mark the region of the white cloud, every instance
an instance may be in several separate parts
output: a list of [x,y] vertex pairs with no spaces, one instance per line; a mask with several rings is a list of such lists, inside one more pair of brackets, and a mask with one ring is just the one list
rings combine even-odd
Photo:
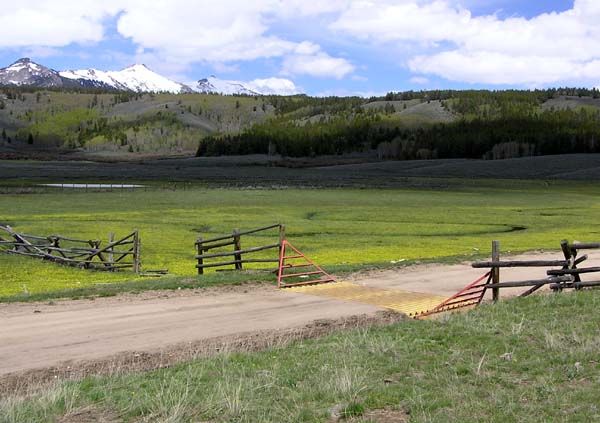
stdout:
[[182,0],[148,2],[139,0],[127,0],[125,9],[118,21],[118,31],[141,47],[159,52],[161,55],[188,62],[193,61],[222,62],[262,58],[277,57],[294,50],[296,44],[272,35],[267,34],[268,27],[261,11],[268,1],[247,2],[236,0],[224,0],[216,7],[212,2],[206,1],[191,2]]
[[320,46],[311,42],[304,41],[296,46],[293,53],[286,56],[283,61],[281,73],[284,75],[307,75],[322,78],[333,78],[340,79],[354,72],[355,68],[347,59],[333,57],[322,51]]
[[[206,62],[224,64],[231,62],[270,58],[283,58],[282,73],[286,75],[301,74],[322,77],[342,78],[353,71],[353,67],[347,60],[333,57],[322,51],[319,45],[309,41],[293,42],[269,33],[269,25],[273,20],[284,19],[288,16],[305,16],[330,12],[339,8],[343,1],[320,5],[296,0],[281,1],[269,0],[248,1],[234,0],[222,0],[217,8],[212,2],[204,1],[191,3],[181,0],[148,3],[140,1],[139,7],[128,8],[119,19],[118,28],[120,33],[146,49],[151,49],[160,56],[170,61],[185,62]],[[165,29],[158,32],[157,28]]]
[[350,74],[356,69],[347,59],[333,57],[324,52],[318,52],[314,54],[302,54],[290,55],[284,59],[282,69],[282,74],[287,75],[307,75],[315,77],[324,78],[332,77],[337,79],[341,79]]
[[127,0],[77,0],[21,0],[2,7],[0,14],[0,26],[2,33],[0,40],[0,48],[62,47],[74,43],[97,43],[105,38],[105,25],[109,18],[116,18],[118,34],[130,39],[139,48],[135,59],[148,62],[158,69],[171,69],[173,73],[184,70],[192,63],[209,63],[216,67],[231,66],[231,62],[250,61],[258,59],[283,58],[291,55],[314,56],[312,60],[337,60],[324,53],[319,45],[309,41],[292,41],[272,33],[271,28],[274,24],[303,17],[332,13],[348,5],[348,0],[336,0],[314,3],[301,0],[221,0],[218,4],[209,0],[171,0],[167,1]]
[[[416,79],[432,75],[459,82],[534,86],[567,83],[597,85],[600,77],[600,0],[575,0],[572,9],[558,13],[544,13],[529,19],[518,17],[502,18],[498,15],[474,16],[465,5],[472,5],[476,0],[333,0],[314,2],[303,0],[197,0],[77,0],[19,0],[3,4],[0,13],[0,47],[49,54],[56,53],[57,49],[75,43],[85,46],[105,40],[106,26],[110,19],[116,19],[118,32],[140,48],[134,58],[170,75],[186,74],[192,63],[204,63],[221,70],[234,69],[240,62],[269,59],[271,64],[281,65],[281,75],[303,75],[341,79],[353,74],[357,68],[352,58],[336,57],[321,47],[325,43],[318,34],[309,40],[292,38],[276,29],[313,21],[315,27],[329,23],[330,31],[378,48],[373,51],[397,54],[396,62],[414,72]],[[331,34],[323,34],[323,39],[331,40]]]
[[436,75],[455,81],[475,83],[524,85],[533,86],[566,82],[593,84],[600,80],[600,73],[596,64],[600,57],[600,25],[596,25],[600,17],[600,0],[576,0],[572,9],[559,13],[544,13],[530,19],[515,17],[502,19],[495,15],[478,16],[448,0],[427,1],[423,0],[398,0],[360,1],[356,0],[331,26],[333,30],[349,34],[356,38],[387,46],[414,44],[419,46],[421,54],[408,59],[401,57],[398,61],[407,64],[414,73]]
[[320,50],[320,46],[311,42],[306,41],[300,43],[296,46],[295,51],[296,54],[305,55],[312,55],[317,54]]
[[470,83],[503,84],[511,85],[520,84],[531,86],[536,86],[553,83],[562,79],[566,76],[573,77],[579,72],[578,66],[566,59],[536,56],[524,57],[516,57],[499,53],[480,52],[470,53],[458,51],[450,51],[428,56],[419,56],[410,61],[409,66],[411,70],[418,72],[438,75],[450,80]]
[[358,38],[380,41],[404,41],[435,42],[456,36],[466,30],[464,23],[470,20],[470,11],[452,8],[444,1],[425,2],[416,0],[408,1],[402,0],[398,1],[382,0],[363,1],[357,0],[330,26],[334,30],[349,33]]
[[118,9],[111,5],[114,1],[99,2],[92,0],[80,0],[76,2],[61,0],[56,1],[28,0],[22,0],[11,2],[3,2],[0,14],[0,27],[2,31],[0,38],[0,48],[29,47],[43,46],[48,47],[61,47],[73,43],[82,43],[97,42],[103,39],[104,35],[103,19],[116,13]]

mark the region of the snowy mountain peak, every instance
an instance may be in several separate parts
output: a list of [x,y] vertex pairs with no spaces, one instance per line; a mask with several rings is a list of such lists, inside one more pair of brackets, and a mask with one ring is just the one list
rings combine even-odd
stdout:
[[34,85],[42,87],[52,87],[61,86],[61,79],[58,73],[53,70],[38,64],[32,61],[28,58],[22,58],[5,68],[0,69],[0,85]]
[[28,58],[23,58],[18,60],[6,68],[4,69],[14,72],[18,72],[26,69],[30,70],[34,72],[38,72],[42,70],[42,66],[39,65],[32,61]]
[[123,73],[125,71],[130,71],[128,72],[135,71],[148,71],[152,72],[148,67],[147,65],[143,64],[134,64],[122,69]]
[[215,93],[229,95],[295,95],[300,93],[297,86],[291,80],[280,78],[276,78],[256,79],[248,82],[244,82],[232,80],[223,80],[212,75],[207,78],[200,79],[194,88],[197,92],[206,93]]
[[138,92],[159,92],[182,93],[192,92],[192,90],[187,86],[171,80],[156,73],[149,69],[146,65],[140,64],[136,64],[119,71],[101,71],[93,69],[70,71],[60,72],[61,76],[69,79],[80,80],[97,81],[107,85],[117,90],[126,90]]
[[59,72],[36,63],[28,58],[22,58],[5,68],[0,69],[0,85],[20,85],[44,88],[77,88],[143,92],[167,92],[176,94],[197,92],[202,93],[213,93],[231,95],[289,95],[298,94],[297,88],[291,80],[278,78],[257,79],[247,82],[220,79],[213,75],[200,80],[193,84],[193,88],[165,77],[153,71],[144,64],[135,64],[118,71],[105,71],[94,69],[67,70]]
[[260,95],[260,93],[245,86],[244,83],[237,81],[222,80],[212,75],[210,77],[201,79],[197,82],[196,91],[202,93],[215,93],[229,95]]
[[13,71],[19,71],[23,69],[30,68],[32,68],[36,70],[39,70],[39,66],[33,62],[28,58],[21,58],[6,68],[5,69]]

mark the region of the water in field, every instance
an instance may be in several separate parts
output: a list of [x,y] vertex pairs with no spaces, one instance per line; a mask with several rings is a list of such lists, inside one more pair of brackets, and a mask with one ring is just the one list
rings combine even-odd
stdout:
[[121,189],[144,188],[146,185],[130,184],[106,184],[92,183],[88,184],[82,183],[56,183],[52,184],[40,184],[40,186],[60,188],[77,189]]

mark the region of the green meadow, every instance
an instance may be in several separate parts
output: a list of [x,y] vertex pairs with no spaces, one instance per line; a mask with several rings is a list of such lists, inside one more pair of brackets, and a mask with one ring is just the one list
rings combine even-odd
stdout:
[[[218,189],[196,187],[185,191],[159,190],[116,192],[52,192],[33,194],[9,194],[0,196],[0,224],[8,224],[20,232],[37,235],[57,234],[84,239],[107,239],[110,231],[123,236],[136,229],[140,230],[142,242],[142,264],[144,269],[169,269],[168,279],[185,278],[194,282],[240,280],[240,276],[212,272],[200,277],[196,276],[194,242],[199,235],[206,238],[228,234],[235,228],[250,229],[280,222],[286,225],[288,239],[316,262],[335,272],[351,271],[370,266],[385,267],[401,266],[421,260],[452,261],[488,254],[492,239],[500,239],[504,253],[540,249],[558,249],[560,239],[598,240],[600,229],[600,187],[582,184],[577,187],[561,183],[548,186],[542,182],[514,184],[504,189],[501,181],[486,187],[458,186],[445,190],[425,189]],[[146,289],[160,286],[161,282],[144,280],[128,272],[108,273],[71,268],[33,259],[0,254],[0,297],[21,296],[127,282],[131,287],[138,283]],[[241,238],[244,246],[263,245],[277,239],[277,234]],[[247,275],[247,278],[270,279],[267,275]]]

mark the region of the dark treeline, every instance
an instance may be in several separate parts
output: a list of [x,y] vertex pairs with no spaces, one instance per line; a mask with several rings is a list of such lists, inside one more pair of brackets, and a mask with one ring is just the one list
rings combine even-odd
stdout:
[[365,99],[358,97],[311,97],[304,95],[297,95],[293,96],[269,96],[265,97],[265,101],[274,106],[277,115],[281,116],[295,112],[299,112],[295,115],[312,115],[326,113],[339,113],[351,110],[355,110],[365,103]]
[[414,135],[415,144],[412,150],[425,149],[431,151],[433,156],[443,158],[478,158],[497,159],[535,155],[544,155],[574,153],[600,153],[600,111],[568,110],[548,111],[533,116],[523,117],[514,116],[497,118],[493,120],[478,118],[471,120],[461,120],[447,124],[438,124],[423,130],[417,130]]
[[[429,92],[428,101],[441,100],[444,108],[452,111],[457,118],[452,122],[413,126],[409,126],[377,113],[360,112],[352,99],[337,105],[333,99],[323,99],[322,103],[314,102],[310,98],[289,100],[302,103],[302,109],[311,108],[321,113],[321,109],[337,110],[315,120],[297,119],[297,111],[257,125],[240,134],[205,137],[200,143],[197,154],[201,156],[212,155],[279,154],[293,157],[326,155],[377,150],[379,157],[390,159],[477,158],[497,159],[523,156],[571,153],[600,153],[600,108],[541,108],[542,104],[549,99],[565,95],[594,98],[600,97],[597,90],[573,89],[554,89],[533,91],[447,91]],[[403,101],[390,95],[389,101]],[[413,94],[402,93],[407,101]],[[424,100],[423,93],[419,93],[419,99]]]
[[391,92],[383,97],[373,97],[369,100],[403,101],[416,99],[433,100],[443,100],[459,98],[477,99],[482,102],[490,101],[500,101],[505,102],[522,101],[526,99],[529,101],[543,101],[561,96],[568,96],[600,98],[600,91],[595,88],[591,89],[585,88],[556,88],[529,90],[501,90],[497,91],[483,90],[439,90],[419,91]]
[[339,117],[324,123],[306,123],[300,126],[288,121],[269,122],[262,124],[256,125],[240,134],[236,135],[213,136],[204,138],[200,143],[198,151],[198,156],[211,155],[280,154],[292,157],[336,154],[367,149],[398,135],[397,129],[386,129],[376,124],[380,119],[377,115],[359,114],[351,118]]

